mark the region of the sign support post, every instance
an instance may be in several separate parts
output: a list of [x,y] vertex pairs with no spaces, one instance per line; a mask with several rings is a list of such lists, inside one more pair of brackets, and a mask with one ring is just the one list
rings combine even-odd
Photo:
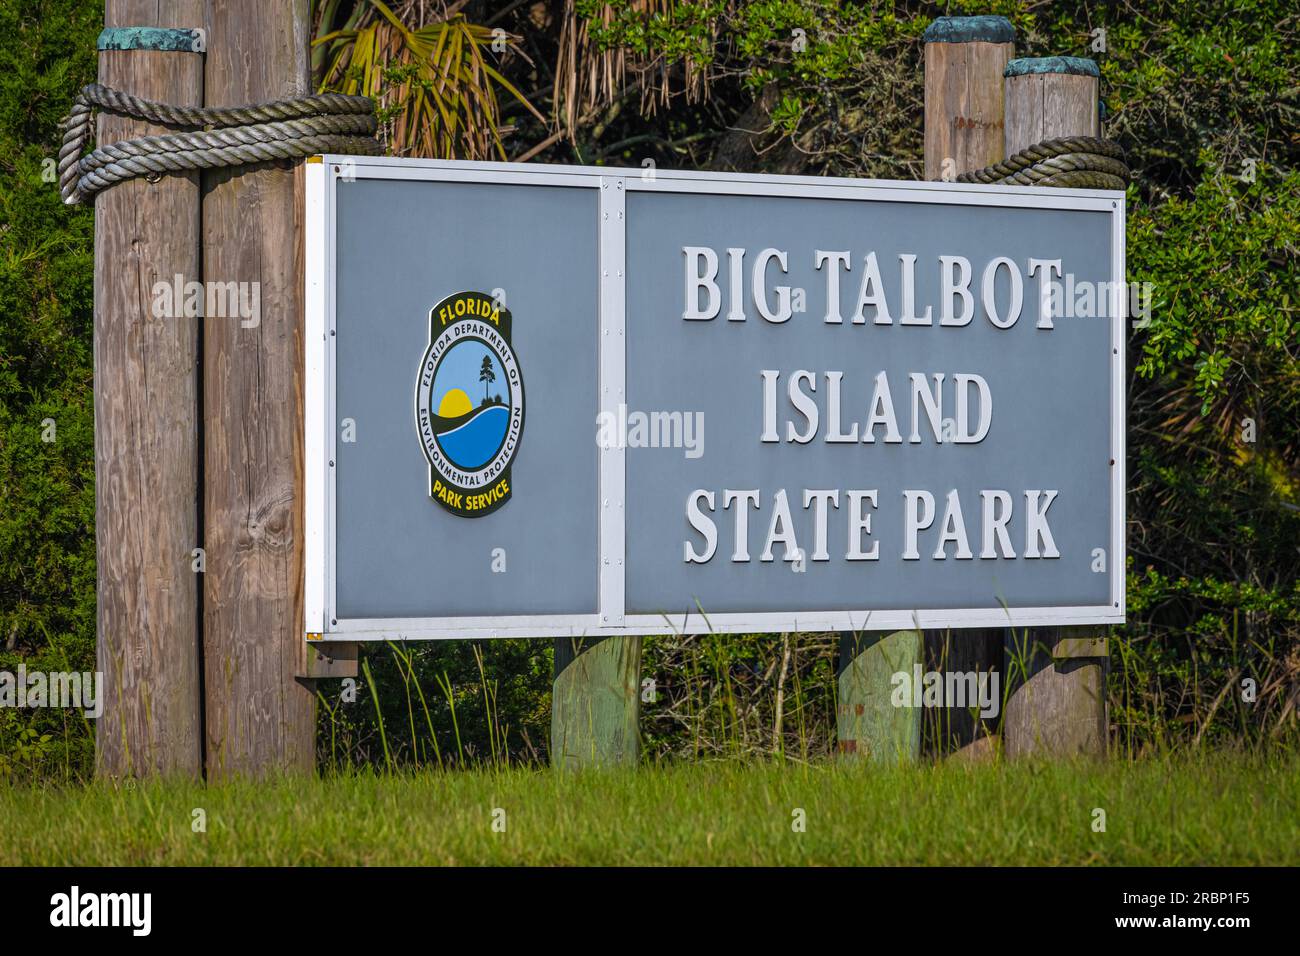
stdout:
[[[894,673],[912,673],[914,665],[946,670],[968,670],[987,673],[1001,665],[1001,631],[980,629],[961,632],[945,631],[904,631],[862,639],[858,635],[842,634],[840,649],[838,724],[841,754],[865,756],[869,753],[886,760],[916,758],[920,756],[923,721],[939,752],[986,750],[990,739],[984,727],[963,707],[940,708],[923,718],[923,711],[889,705],[890,678]],[[1003,71],[1014,51],[1014,28],[1003,16],[941,17],[927,29],[925,37],[925,179],[952,181],[959,174],[1003,159]]]
[[639,759],[639,682],[642,638],[638,636],[595,638],[560,638],[555,640],[555,670],[552,705],[551,763],[554,768],[573,769],[590,766],[635,766]]
[[[1004,68],[1014,54],[1014,26],[1001,16],[939,18],[927,31],[925,77],[925,150],[926,178],[952,181],[958,175],[1004,159]],[[924,643],[926,669],[941,672],[967,672],[986,675],[1002,670],[1002,629],[926,631]],[[950,706],[927,710],[926,741],[936,754],[952,754],[967,758],[990,757],[996,742],[996,717],[989,721],[979,718],[970,707]]]
[[878,763],[909,763],[919,759],[923,716],[918,708],[895,708],[890,701],[891,677],[898,672],[912,674],[914,665],[922,660],[922,639],[920,630],[905,630],[894,632],[841,633],[837,672],[837,732],[839,755],[845,759],[863,759]]
[[[554,643],[554,674],[552,697],[551,763],[553,767],[610,766],[636,766],[639,761],[640,668],[642,653],[642,636],[631,635],[600,639],[558,638]],[[622,520],[626,490],[626,448],[604,446],[598,451],[602,485],[611,491],[600,500],[600,544],[607,552],[598,571],[602,623],[623,623],[626,545]],[[627,198],[623,180],[613,177],[601,179],[599,195],[600,235],[599,311],[601,340],[625,342],[623,304],[626,293],[626,252],[623,229]],[[616,416],[626,401],[626,359],[620,350],[605,349],[599,358],[600,408],[602,417]]]
[[[1011,758],[1033,755],[1070,756],[1078,754],[1104,755],[1107,747],[1106,678],[1108,663],[1107,628],[1100,627],[1011,628],[1005,649],[1008,690],[1003,726],[1004,752]],[[1099,74],[1095,61],[1070,57],[1011,60],[1006,69],[1006,155],[1010,155],[1038,142],[1055,137],[1100,135]],[[1112,574],[1124,574],[1123,566],[1110,568]],[[1102,554],[1101,561],[1117,560],[1115,555]]]
[[[97,194],[95,222],[94,339],[98,669],[105,675],[104,711],[96,733],[97,770],[107,776],[159,774],[198,777],[201,772],[201,702],[197,600],[200,577],[194,566],[193,548],[198,547],[198,319],[154,307],[154,283],[199,279],[199,174],[189,171],[152,182],[138,178]],[[137,96],[193,107],[202,104],[203,56],[197,52],[151,46],[140,36],[176,35],[202,24],[201,0],[181,0],[165,5],[128,0],[107,0],[99,64],[99,82]],[[167,128],[102,111],[96,141],[103,143],[167,132]],[[121,29],[143,26],[162,28],[151,31]]]

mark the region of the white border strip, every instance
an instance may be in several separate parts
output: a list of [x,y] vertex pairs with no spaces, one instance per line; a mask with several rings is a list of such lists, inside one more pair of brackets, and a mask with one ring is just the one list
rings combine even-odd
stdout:
[[598,615],[526,615],[497,617],[348,619],[340,621],[331,638],[346,640],[425,639],[594,636],[635,634],[764,633],[966,628],[1043,627],[1077,624],[1084,616],[1092,623],[1123,623],[1112,617],[1098,622],[1106,613],[1106,606],[1040,608],[779,612],[702,614],[698,611],[658,615],[638,614],[625,616],[625,627],[601,626]]
[[741,187],[738,191],[755,194],[771,194],[772,187],[789,186],[798,188],[791,195],[807,195],[806,189],[844,189],[907,194],[910,201],[934,201],[937,192],[945,202],[956,202],[962,193],[976,197],[999,196],[1025,200],[998,204],[1063,208],[1062,199],[1087,198],[1098,200],[1096,208],[1103,208],[1102,202],[1124,196],[1122,191],[1052,187],[1050,199],[1042,187],[972,184],[926,181],[883,180],[656,169],[652,181],[641,168],[411,159],[398,157],[327,155],[323,157],[325,163],[350,163],[359,175],[369,178],[420,180],[426,181],[523,182],[538,176],[553,185],[592,185],[592,178],[611,177],[621,178],[630,185],[637,182],[668,187],[673,192],[683,183],[712,183],[716,191],[729,191],[728,183]]
[[326,417],[326,271],[318,267],[326,260],[326,166],[318,161],[305,164],[304,254],[306,265],[304,296],[304,497],[305,534],[304,539],[304,628],[309,635],[325,632],[326,572],[328,548],[324,525],[320,518],[326,514],[327,475],[321,467],[327,428]]
[[[625,402],[626,357],[625,317],[625,190],[622,178],[601,177],[599,201],[599,407],[602,415],[619,420],[619,406]],[[621,441],[615,447],[599,449],[599,567],[598,612],[602,626],[620,627],[624,626],[626,513],[624,508],[626,463],[626,449]]]
[[436,161],[328,155],[307,165],[306,258],[307,324],[305,402],[306,631],[327,640],[354,640],[593,636],[628,634],[769,632],[1120,624],[1125,620],[1125,313],[1112,315],[1111,340],[1111,602],[1101,606],[804,612],[625,614],[625,449],[601,452],[599,462],[600,522],[597,614],[398,619],[337,619],[335,488],[336,395],[334,390],[336,305],[329,277],[336,274],[336,191],[342,162],[356,178],[421,181],[508,183],[600,188],[599,409],[616,415],[626,384],[625,287],[625,203],[628,190],[862,200],[1098,211],[1112,215],[1112,281],[1126,289],[1124,193],[1115,191],[816,178],[657,170],[653,181],[636,169]]
[[[1112,308],[1111,410],[1111,505],[1112,513],[1110,559],[1109,568],[1111,575],[1111,600],[1117,619],[1114,623],[1123,623],[1126,615],[1126,423],[1127,419],[1126,386],[1127,363],[1126,356],[1128,308]],[[1126,205],[1124,194],[1116,192],[1111,200],[1112,226],[1112,280],[1121,284],[1123,303],[1127,303],[1126,238]]]
[[[337,426],[336,363],[337,357],[336,292],[333,281],[325,281],[325,336],[326,348],[325,391],[326,425],[321,457],[315,465],[325,477],[327,489],[324,519],[326,542],[326,606],[323,624],[327,633],[337,627],[336,536],[336,470],[335,465]],[[337,276],[337,189],[344,168],[352,175],[353,167],[331,162],[327,157],[325,182],[326,238],[325,268],[327,277]]]

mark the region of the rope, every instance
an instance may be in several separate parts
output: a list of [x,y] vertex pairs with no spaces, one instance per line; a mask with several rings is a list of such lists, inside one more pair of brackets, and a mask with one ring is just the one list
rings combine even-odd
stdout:
[[1018,152],[1005,160],[980,169],[957,175],[957,182],[967,183],[1024,185],[1125,190],[1131,175],[1123,160],[1123,151],[1115,141],[1082,136],[1045,140]]
[[[98,84],[89,84],[80,91],[65,122],[58,165],[61,193],[66,204],[81,203],[112,184],[140,176],[155,178],[164,173],[299,158],[323,152],[378,154],[383,148],[372,138],[377,126],[370,98],[337,94],[320,94],[233,108],[178,107],[133,96]],[[958,182],[1125,190],[1130,175],[1116,142],[1093,137],[1065,137],[1039,142],[998,163],[957,176]],[[84,157],[95,108],[160,124],[184,127],[207,127],[201,131],[142,137],[101,146]]]
[[[321,94],[232,108],[177,107],[136,97],[96,83],[81,89],[65,122],[58,164],[60,190],[66,204],[82,203],[107,186],[143,175],[154,179],[164,173],[238,165],[281,159],[293,159],[326,152],[377,154],[383,149],[372,137],[377,127],[370,98],[337,94]],[[88,155],[81,155],[90,138],[94,108],[163,125],[204,128],[200,131],[143,137],[100,146]]]

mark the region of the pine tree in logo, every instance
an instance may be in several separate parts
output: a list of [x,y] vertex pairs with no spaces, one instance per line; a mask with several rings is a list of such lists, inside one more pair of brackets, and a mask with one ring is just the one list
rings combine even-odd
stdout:
[[493,370],[490,356],[484,355],[479,375],[479,380],[485,384],[485,394],[483,402],[484,405],[488,404],[489,399],[488,394],[488,388],[489,384],[495,381],[496,377]]

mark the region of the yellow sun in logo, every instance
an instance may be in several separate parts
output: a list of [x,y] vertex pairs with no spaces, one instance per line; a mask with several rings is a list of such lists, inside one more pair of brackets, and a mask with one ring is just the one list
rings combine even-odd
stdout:
[[458,388],[452,388],[445,393],[441,400],[438,411],[438,415],[443,418],[455,418],[468,413],[473,410],[473,405],[465,392]]

